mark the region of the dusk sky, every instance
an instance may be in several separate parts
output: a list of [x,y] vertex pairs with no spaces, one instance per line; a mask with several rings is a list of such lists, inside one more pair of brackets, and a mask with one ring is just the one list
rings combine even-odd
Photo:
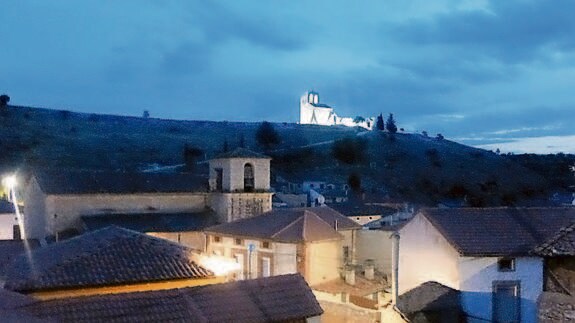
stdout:
[[[11,95],[11,104],[89,112],[140,116],[144,110],[149,110],[152,117],[208,120],[297,122],[299,97],[307,90],[319,91],[321,102],[331,105],[340,116],[372,116],[393,112],[399,125],[409,131],[441,133],[447,138],[473,145],[491,143],[505,151],[575,152],[575,1],[560,0],[548,1],[375,0],[371,1],[241,1],[140,0],[128,1],[19,1],[3,0],[0,12],[0,92]],[[510,145],[501,141],[530,137]],[[544,136],[554,138],[532,139]]]

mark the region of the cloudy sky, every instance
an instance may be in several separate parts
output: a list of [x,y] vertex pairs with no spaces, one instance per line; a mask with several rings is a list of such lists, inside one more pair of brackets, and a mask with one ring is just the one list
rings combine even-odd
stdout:
[[475,145],[494,144],[504,150],[525,151],[575,151],[575,18],[575,1],[388,0],[358,1],[285,1],[133,0],[111,1],[95,0],[23,1],[0,0],[0,92],[10,94],[12,104],[127,115],[140,115],[148,109],[153,117],[212,120],[297,122],[299,96],[310,89],[320,92],[320,101],[334,107],[340,116],[372,115],[393,112],[400,126],[410,131],[441,133],[448,138]]

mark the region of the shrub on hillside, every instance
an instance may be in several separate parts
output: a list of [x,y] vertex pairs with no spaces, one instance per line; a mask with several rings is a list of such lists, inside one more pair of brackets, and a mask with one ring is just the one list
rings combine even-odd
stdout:
[[271,123],[265,121],[260,124],[257,130],[255,135],[257,143],[265,150],[268,150],[278,145],[282,141],[279,134]]
[[335,141],[332,147],[332,156],[338,160],[346,164],[358,164],[366,160],[365,153],[367,146],[367,140],[360,138],[352,138],[348,137],[341,139]]

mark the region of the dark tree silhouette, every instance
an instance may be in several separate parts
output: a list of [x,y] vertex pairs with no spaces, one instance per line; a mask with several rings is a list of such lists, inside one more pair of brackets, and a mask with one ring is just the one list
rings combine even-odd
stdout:
[[245,137],[243,133],[241,135],[240,133],[239,143],[239,147],[243,148],[247,148],[246,147]]
[[2,95],[0,95],[0,106],[6,106],[9,101],[10,101],[10,97],[8,95],[4,94]]
[[367,147],[367,140],[360,138],[353,138],[349,137],[334,141],[332,148],[332,153],[333,157],[344,163],[349,164],[357,164],[363,162],[365,159],[365,151]]
[[150,114],[148,110],[144,110],[143,113],[143,118],[149,118],[150,116]]
[[196,161],[199,157],[203,155],[203,151],[199,148],[186,144],[184,147],[183,153],[184,157],[185,167],[187,171],[192,171],[195,167]]
[[393,133],[392,134],[397,132],[397,127],[392,113],[390,113],[387,119],[386,124],[386,128],[389,133]]
[[350,188],[353,192],[357,194],[361,192],[361,178],[357,173],[353,173],[349,175],[347,182]]
[[380,114],[377,118],[376,125],[376,129],[381,131],[385,130],[385,126],[382,114]]
[[277,146],[281,141],[280,137],[278,133],[272,124],[264,120],[258,128],[255,135],[257,143],[265,150],[268,150],[275,146]]
[[223,144],[222,151],[224,152],[228,152],[229,150],[229,145],[227,139],[226,139]]
[[365,118],[361,116],[356,116],[353,121],[355,122],[353,123],[360,123],[365,121]]

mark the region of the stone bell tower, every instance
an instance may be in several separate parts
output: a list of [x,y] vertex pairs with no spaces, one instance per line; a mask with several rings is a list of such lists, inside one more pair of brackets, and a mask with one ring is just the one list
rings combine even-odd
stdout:
[[272,210],[272,194],[270,188],[270,157],[242,148],[237,148],[229,152],[224,153],[209,161],[209,185],[208,206],[216,212],[222,222],[228,222],[257,215]]

